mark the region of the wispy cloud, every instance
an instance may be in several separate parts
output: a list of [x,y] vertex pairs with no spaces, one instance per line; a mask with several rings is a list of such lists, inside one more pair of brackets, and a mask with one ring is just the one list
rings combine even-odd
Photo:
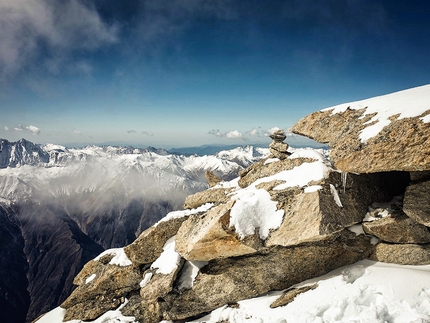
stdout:
[[[104,22],[91,2],[78,0],[55,1],[49,0],[1,0],[0,5],[0,73],[2,77],[12,76],[37,62],[39,66],[43,66],[49,71],[53,73],[61,69],[73,53],[84,50],[89,51],[95,50],[107,44],[118,42],[118,27]],[[92,70],[88,63],[80,62],[76,66],[81,73],[87,73]]]
[[[274,133],[275,131],[280,130],[282,129],[278,127],[274,127],[267,129],[263,129],[260,127],[255,127],[257,128],[252,128],[252,129],[243,133],[237,130],[233,130],[225,132],[222,132],[218,129],[213,129],[207,133],[218,137],[223,137],[231,139],[241,139],[245,141],[247,141],[251,139],[251,137],[258,137],[262,138],[267,137]],[[285,131],[286,136],[292,136],[293,134],[287,131]]]
[[231,139],[238,139],[247,140],[247,139],[242,133],[237,130],[233,130],[226,132],[222,133],[219,129],[213,129],[207,133],[218,137],[223,137]]
[[[141,131],[140,133],[144,135],[151,136],[152,136],[154,135],[146,131]],[[133,134],[137,133],[137,131],[135,130],[130,129],[132,130],[127,130],[128,135],[129,134]]]
[[[13,128],[14,131],[23,132],[30,132],[34,134],[34,135],[38,134],[36,135],[40,134],[40,129],[34,125],[24,126],[20,124]],[[9,131],[9,129],[6,125],[5,128],[5,130]]]

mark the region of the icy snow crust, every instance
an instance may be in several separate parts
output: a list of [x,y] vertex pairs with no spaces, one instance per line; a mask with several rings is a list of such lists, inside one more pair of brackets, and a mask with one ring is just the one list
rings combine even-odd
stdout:
[[333,109],[332,114],[344,112],[348,108],[355,110],[366,108],[365,114],[370,114],[377,113],[366,123],[368,126],[362,130],[359,136],[360,140],[364,143],[369,139],[377,135],[383,128],[392,122],[388,118],[399,113],[398,119],[414,117],[419,116],[429,110],[429,114],[419,119],[426,123],[430,121],[430,113],[429,109],[430,105],[430,85],[427,85],[367,99],[338,105],[321,110],[326,111]]

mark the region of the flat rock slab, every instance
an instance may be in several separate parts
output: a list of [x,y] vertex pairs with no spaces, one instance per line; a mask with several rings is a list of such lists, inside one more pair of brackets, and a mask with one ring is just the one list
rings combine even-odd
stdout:
[[397,264],[404,265],[426,265],[430,264],[430,244],[419,245],[417,244],[398,244],[380,243],[375,246],[374,250],[369,259],[378,261]]
[[397,243],[416,243],[421,244],[430,243],[430,232],[428,228],[405,215],[398,215],[400,216],[382,218],[371,222],[363,222],[363,228],[366,233],[373,235],[386,242]]

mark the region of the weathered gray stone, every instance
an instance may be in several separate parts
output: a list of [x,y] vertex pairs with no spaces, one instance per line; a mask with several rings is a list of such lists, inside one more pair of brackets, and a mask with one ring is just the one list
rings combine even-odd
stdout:
[[420,223],[430,228],[430,181],[426,181],[419,183],[413,184],[407,187],[405,193],[403,209],[406,214],[411,218]]
[[170,308],[164,316],[171,320],[181,320],[210,311],[225,304],[230,304],[241,300],[258,296],[272,290],[280,290],[288,288],[295,284],[304,280],[324,274],[338,267],[353,263],[366,257],[369,253],[370,248],[369,238],[362,235],[356,237],[352,232],[344,232],[338,239],[287,248],[283,247],[270,248],[266,253],[239,257],[214,260],[201,269],[192,289],[186,291],[172,298]]
[[430,264],[430,244],[424,244],[420,245],[416,244],[400,244],[378,243],[374,248],[374,250],[369,258],[372,260],[403,265],[426,265]]
[[124,252],[134,265],[148,264],[153,262],[159,257],[163,250],[163,247],[169,238],[175,235],[181,225],[188,217],[183,217],[181,218],[174,218],[167,221],[162,221],[146,230],[131,244],[124,248]]
[[230,189],[220,188],[214,188],[210,189],[190,195],[186,197],[184,205],[184,209],[192,209],[197,208],[207,203],[213,203],[218,204],[226,202],[230,198],[226,195],[230,192]]
[[[132,266],[121,266],[106,264],[101,263],[103,262],[93,260],[86,264],[82,270],[77,276],[74,283],[79,285],[65,301],[60,306],[66,309],[64,320],[78,319],[83,320],[93,320],[109,310],[115,309],[125,301],[124,295],[134,290],[139,290],[139,283],[142,279],[142,275],[139,269]],[[92,274],[96,275],[94,279],[87,283],[85,282]]]
[[286,138],[284,130],[280,130],[282,129],[272,132],[274,133],[268,136],[276,142],[283,142]]
[[230,210],[236,201],[230,201],[225,204],[220,205],[208,211],[205,215],[197,217],[192,216],[186,221],[182,225],[178,231],[176,237],[176,250],[183,257],[188,260],[208,261],[213,259],[237,256],[256,252],[256,249],[252,246],[256,244],[246,240],[240,240],[233,230],[229,228],[230,218]]
[[370,222],[363,222],[363,228],[366,233],[373,235],[384,241],[394,243],[416,243],[420,244],[425,243],[430,243],[430,230],[425,226],[418,223],[404,214],[386,217]]

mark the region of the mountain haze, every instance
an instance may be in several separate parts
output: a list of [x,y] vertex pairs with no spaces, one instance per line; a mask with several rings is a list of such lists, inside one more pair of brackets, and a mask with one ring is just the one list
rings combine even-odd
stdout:
[[0,139],[0,211],[1,247],[0,251],[1,267],[0,296],[1,316],[6,318],[6,322],[23,322],[33,320],[40,314],[60,304],[71,291],[73,278],[87,262],[108,248],[121,247],[134,241],[141,232],[173,210],[181,208],[187,195],[206,189],[208,185],[205,176],[205,171],[210,170],[223,179],[228,180],[236,177],[239,171],[267,153],[267,149],[247,147],[221,152],[215,156],[193,156],[173,155],[164,150],[153,148],[140,149],[131,147],[91,146],[80,149],[74,149],[52,144],[38,145],[24,139],[14,142]]

